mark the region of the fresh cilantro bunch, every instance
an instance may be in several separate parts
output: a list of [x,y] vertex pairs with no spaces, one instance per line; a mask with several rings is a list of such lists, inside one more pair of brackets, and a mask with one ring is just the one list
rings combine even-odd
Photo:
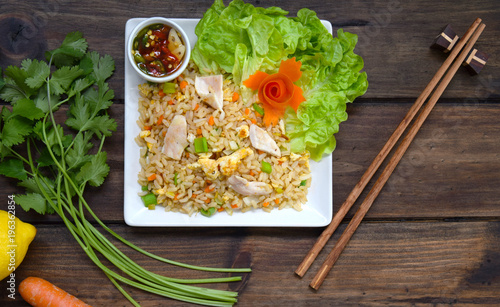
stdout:
[[[236,302],[237,292],[205,288],[188,284],[240,281],[240,276],[216,278],[192,279],[169,278],[149,271],[141,267],[122,252],[87,219],[89,215],[105,230],[119,241],[134,250],[159,261],[191,269],[215,272],[250,272],[250,269],[232,269],[199,267],[169,260],[150,253],[129,242],[106,226],[93,212],[83,196],[86,185],[100,186],[109,172],[109,167],[106,163],[106,152],[102,151],[104,141],[116,128],[116,122],[108,116],[107,110],[111,105],[114,94],[105,81],[111,76],[114,70],[114,63],[111,57],[87,51],[87,43],[77,31],[67,35],[60,47],[46,54],[47,61],[25,59],[20,67],[10,66],[4,71],[4,78],[0,70],[0,99],[10,102],[11,106],[2,108],[0,116],[0,174],[20,180],[19,185],[26,189],[26,194],[16,196],[15,201],[25,210],[33,209],[42,214],[55,212],[60,216],[70,232],[86,254],[105,274],[120,292],[135,306],[140,306],[122,287],[121,283],[163,296],[183,301],[212,306],[231,306]],[[59,107],[68,104],[65,120],[61,120],[62,113]],[[98,255],[107,259],[111,265],[104,265]]]
[[[50,190],[75,195],[75,189],[83,190],[86,183],[95,186],[101,185],[110,170],[106,162],[106,152],[102,151],[103,140],[116,130],[116,123],[105,111],[111,106],[114,93],[105,81],[114,73],[114,60],[108,55],[101,57],[97,52],[87,52],[87,43],[79,31],[68,34],[59,48],[46,53],[47,61],[24,59],[20,67],[10,66],[5,69],[3,78],[0,70],[0,99],[11,103],[11,108],[4,106],[1,111],[0,126],[0,174],[21,180],[19,185],[25,188],[27,193],[16,197],[16,202],[25,210],[33,209],[41,214],[55,212],[46,198],[57,199],[57,195],[51,195]],[[64,125],[56,121],[54,113],[64,104],[70,105]],[[65,173],[71,178],[75,186],[62,184]],[[96,153],[90,154],[96,140],[99,145]]]

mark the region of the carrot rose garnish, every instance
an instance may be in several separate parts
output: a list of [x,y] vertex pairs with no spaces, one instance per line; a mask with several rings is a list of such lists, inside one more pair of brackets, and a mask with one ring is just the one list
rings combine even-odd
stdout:
[[268,74],[262,71],[258,71],[243,82],[245,86],[253,90],[258,90],[258,97],[264,108],[264,116],[263,121],[266,126],[277,124],[279,119],[284,115],[287,106],[292,107],[296,112],[301,102],[306,101],[302,94],[302,89],[293,83],[300,79],[302,72],[300,71],[301,63],[293,58],[285,61],[281,61],[280,67],[278,73],[272,74]]

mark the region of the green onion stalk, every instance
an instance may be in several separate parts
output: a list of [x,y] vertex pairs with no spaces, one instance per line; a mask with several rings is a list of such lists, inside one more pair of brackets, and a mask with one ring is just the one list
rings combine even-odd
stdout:
[[[52,51],[47,64],[40,62],[23,62],[25,71],[44,76],[38,83],[34,78],[27,84],[37,89],[24,88],[18,77],[23,76],[22,71],[12,68],[8,73],[12,78],[3,80],[0,71],[0,80],[8,91],[4,91],[2,98],[8,97],[14,105],[14,112],[2,109],[0,149],[0,173],[21,180],[21,185],[30,187],[32,193],[15,197],[24,210],[34,203],[25,200],[42,200],[47,206],[47,210],[39,213],[54,212],[58,214],[72,235],[93,263],[101,269],[117,289],[136,307],[140,304],[121,286],[126,285],[165,297],[186,302],[210,306],[230,306],[237,302],[237,292],[213,289],[190,284],[222,283],[240,281],[242,276],[192,279],[171,278],[150,271],[140,266],[119,249],[110,239],[103,234],[103,230],[116,240],[135,251],[161,262],[194,270],[227,273],[240,273],[251,272],[250,268],[213,268],[196,266],[170,260],[151,253],[133,244],[105,225],[93,211],[85,199],[84,191],[88,183],[94,186],[102,184],[109,168],[105,162],[106,153],[102,150],[106,136],[110,135],[109,131],[98,131],[93,122],[107,123],[108,114],[106,110],[112,103],[106,100],[112,98],[112,94],[104,80],[110,76],[114,67],[112,60],[83,52],[75,59],[81,61],[71,69],[63,68],[60,74],[47,70],[58,55],[71,56],[77,53],[76,46],[83,44],[81,34],[71,33],[60,48]],[[66,125],[77,131],[72,139],[55,120],[54,111],[65,102],[71,103]],[[38,107],[36,115],[17,114],[15,109],[36,99],[36,95],[43,95],[48,106],[43,113]],[[89,136],[99,136],[97,152],[76,164],[75,151],[86,152],[92,147]],[[60,86],[59,92],[66,91],[67,99],[53,101],[54,91],[52,87],[59,84],[67,71],[72,72],[73,79]],[[26,130],[18,130],[17,134],[7,129],[13,129],[9,122],[14,120],[18,123],[25,124]],[[26,157],[21,154],[11,143],[15,145],[25,143]],[[42,153],[51,160],[40,163]],[[78,98],[83,102],[86,98],[91,104],[77,103]],[[113,265],[103,265],[102,258],[106,259]],[[25,96],[16,98],[18,92]],[[88,105],[100,106],[93,109]],[[69,57],[59,57],[65,61]],[[91,222],[86,218],[91,215]],[[21,73],[13,74],[13,70]],[[102,69],[107,68],[110,73]]]

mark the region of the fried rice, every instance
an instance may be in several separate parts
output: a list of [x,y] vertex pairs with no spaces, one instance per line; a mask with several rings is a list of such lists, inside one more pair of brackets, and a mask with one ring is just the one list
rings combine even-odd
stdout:
[[[273,209],[291,208],[300,211],[307,200],[307,192],[311,182],[308,153],[296,154],[290,152],[290,141],[286,134],[283,121],[275,126],[264,127],[262,120],[262,116],[252,108],[253,101],[244,103],[239,94],[239,87],[228,78],[223,81],[224,103],[223,107],[224,115],[203,101],[195,90],[195,79],[198,74],[195,65],[190,65],[176,81],[176,92],[172,94],[163,94],[161,84],[146,83],[139,85],[140,96],[138,106],[140,115],[137,123],[142,131],[135,139],[140,148],[140,160],[141,170],[138,175],[138,182],[143,188],[141,195],[152,193],[156,195],[158,205],[163,206],[166,211],[180,212],[190,215],[211,210],[216,214],[224,211],[230,215],[235,211],[263,210],[270,213]],[[197,162],[203,154],[196,153],[193,138],[206,137],[211,160],[229,155],[241,148],[251,148],[254,153],[242,159],[234,173],[251,182],[264,182],[273,188],[269,195],[251,196],[241,195],[230,187],[227,182],[228,176],[220,175],[215,179],[209,178],[202,169],[189,167]],[[184,115],[187,123],[188,145],[185,149],[180,160],[171,159],[162,152],[165,135],[175,115]],[[266,131],[274,140],[281,150],[280,158],[253,148],[249,137],[241,133],[242,127],[255,124]],[[273,169],[269,174],[261,170],[262,161],[270,163]],[[182,81],[183,89],[179,86]]]

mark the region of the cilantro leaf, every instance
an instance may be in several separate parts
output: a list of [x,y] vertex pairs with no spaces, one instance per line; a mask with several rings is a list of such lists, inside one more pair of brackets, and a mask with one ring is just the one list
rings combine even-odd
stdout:
[[[36,181],[34,177],[29,177],[19,182],[18,185],[25,188],[27,193],[35,193],[42,194],[42,192]],[[54,181],[46,177],[38,175],[45,180],[44,181],[40,180],[40,184],[41,184],[43,189],[46,190],[55,188],[55,186]]]
[[52,51],[46,52],[46,57],[48,60],[52,57],[52,63],[57,67],[69,66],[73,64],[84,56],[87,49],[88,45],[86,41],[82,36],[82,32],[70,32],[65,38],[63,42],[60,47]]
[[92,156],[91,160],[82,166],[79,173],[77,174],[76,179],[79,182],[83,184],[88,182],[91,186],[97,187],[101,185],[104,181],[105,177],[109,174],[109,167],[106,163],[107,156],[106,152],[101,152],[97,154]]
[[84,58],[80,64],[88,72],[91,64],[92,69],[90,74],[91,78],[101,85],[107,79],[112,75],[115,68],[114,62],[111,56],[107,55],[100,57],[98,53],[94,51],[87,54]]
[[83,57],[87,49],[88,45],[81,32],[75,31],[77,32],[72,32],[67,34],[64,40],[59,49],[56,49],[73,56],[79,58]]
[[25,169],[22,161],[17,159],[6,159],[1,162],[0,163],[0,174],[4,175],[8,177],[15,178],[21,180],[25,180],[27,177],[27,173]]
[[65,93],[73,81],[81,75],[83,74],[83,70],[76,66],[71,67],[65,66],[60,68],[53,73],[51,78],[49,81],[49,85],[52,93],[59,95]]
[[9,120],[12,115],[12,112],[5,106],[3,106],[1,112],[1,119],[6,122],[7,121]]
[[76,130],[82,130],[86,123],[90,118],[91,116],[89,108],[89,104],[86,104],[83,97],[78,93],[73,103],[70,107],[69,112],[69,116],[65,123],[68,126]]
[[[33,98],[33,100],[37,108],[41,110],[45,113],[49,112],[49,102],[48,95],[46,87],[41,87],[37,95]],[[50,105],[52,105],[52,111],[56,111],[58,109],[56,106],[60,100],[60,96],[52,93],[50,95]]]
[[2,89],[5,84],[5,82],[2,76],[2,70],[0,66],[0,90]]
[[42,134],[43,128],[47,129],[51,126],[51,122],[45,122],[45,125],[43,121],[37,121],[33,128],[33,132],[37,139],[39,140],[43,140],[43,132]]
[[9,147],[20,144],[20,143],[24,142],[24,136],[30,134],[33,130],[33,125],[32,121],[18,116],[10,117],[5,123],[0,137],[1,142],[6,146]]
[[24,92],[17,86],[14,80],[8,77],[7,77],[5,78],[4,79],[5,85],[1,91],[0,92],[0,98],[5,101],[13,103],[19,99],[25,98],[26,96]]
[[25,98],[18,100],[16,104],[13,107],[13,115],[19,115],[19,116],[33,120],[42,118],[45,114],[43,111],[36,107],[35,103],[30,99],[26,98]]
[[[53,166],[55,163],[51,156],[47,147],[44,147],[41,151],[39,156],[36,160],[36,163],[37,161],[39,167]],[[56,155],[56,159],[58,156],[59,155]]]
[[[44,127],[43,122],[39,122],[34,126],[33,131],[37,138],[46,144],[44,149],[48,148],[52,148],[55,154],[60,155],[60,148],[57,136],[57,134],[61,137],[64,145],[66,142],[66,137],[70,137],[69,135],[64,135],[64,131],[62,126],[58,125],[54,128],[51,123],[45,125]],[[46,133],[46,139],[44,138],[43,131],[45,127]],[[58,131],[56,135],[56,130]],[[71,142],[71,137],[70,139]],[[42,153],[43,155],[43,150]]]
[[21,64],[22,67],[26,72],[28,76],[25,81],[26,84],[33,89],[38,89],[43,85],[50,74],[50,69],[47,63],[43,61],[34,60],[28,59],[24,59]]
[[16,195],[15,198],[16,204],[20,205],[23,210],[28,211],[31,209],[35,210],[38,214],[43,214],[47,213],[48,205],[46,199],[41,195],[37,193],[28,193],[24,195]]
[[18,90],[24,94],[24,96],[28,96],[32,95],[35,91],[26,84],[26,79],[28,78],[28,74],[27,71],[16,66],[8,66],[4,73],[7,76],[11,79],[18,88]]
[[111,136],[112,132],[116,131],[117,125],[115,120],[111,118],[107,115],[102,115],[104,116],[97,116],[95,117],[85,125],[85,130],[89,130],[93,132],[101,139],[102,135],[107,136]]
[[79,93],[83,91],[93,84],[94,82],[87,77],[82,79],[78,79],[72,84],[71,88],[68,93],[68,97],[72,97]]
[[69,149],[66,155],[66,160],[68,169],[76,168],[87,162],[91,160],[91,156],[87,156],[88,150],[94,145],[90,141],[92,134],[90,133],[80,133],[75,136],[74,143],[71,149]]
[[0,161],[3,161],[4,158],[8,157],[13,155],[9,149],[9,147],[3,145],[1,141],[0,142]]
[[92,113],[96,113],[102,110],[108,109],[112,104],[112,100],[114,97],[114,91],[110,90],[108,84],[104,83],[98,90],[91,88],[84,92],[84,96],[85,100],[90,106]]
[[[70,108],[70,117],[65,121],[66,125],[76,130],[83,131],[91,131],[99,137],[103,137],[101,135],[110,136],[112,131],[116,131],[116,122],[107,115],[95,116],[98,111],[105,106],[109,108],[110,101],[103,99],[85,101],[83,97],[77,95],[74,102]],[[91,93],[98,93],[93,89],[89,89]],[[91,107],[97,108],[94,110],[90,110]],[[106,94],[105,97],[109,97]]]

